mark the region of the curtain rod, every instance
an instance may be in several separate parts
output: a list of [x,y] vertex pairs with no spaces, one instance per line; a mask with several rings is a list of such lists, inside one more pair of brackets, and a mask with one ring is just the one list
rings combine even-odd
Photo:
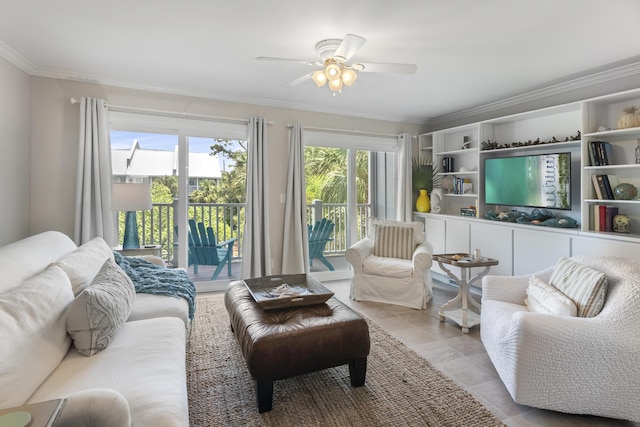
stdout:
[[[328,132],[335,133],[350,134],[366,136],[395,138],[399,135],[392,134],[388,134],[369,132],[357,130],[350,130],[330,128],[312,127],[303,126],[303,130],[318,131]],[[294,124],[287,124],[287,128],[292,128]],[[412,135],[412,139],[416,139],[416,136]]]
[[[148,114],[155,114],[169,116],[174,116],[204,120],[222,121],[223,122],[248,124],[250,119],[233,118],[198,114],[182,112],[183,113],[169,111],[126,106],[107,104],[109,110],[120,112],[126,112]],[[70,100],[71,104],[75,104],[80,103],[80,100],[72,97]],[[267,121],[267,125],[272,125],[273,121]]]

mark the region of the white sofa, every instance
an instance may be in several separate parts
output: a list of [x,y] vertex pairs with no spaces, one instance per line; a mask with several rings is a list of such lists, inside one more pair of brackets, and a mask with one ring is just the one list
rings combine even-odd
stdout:
[[92,288],[113,254],[104,240],[97,238],[79,248],[64,234],[51,231],[32,236],[0,248],[0,343],[0,409],[59,398],[68,398],[57,426],[189,426],[185,360],[189,307],[186,300],[169,296],[131,293],[131,300],[136,299],[123,312],[119,328],[106,347],[91,356],[82,355],[76,347],[86,335],[87,331],[69,332],[72,307],[82,310],[85,306],[82,301],[83,289]]
[[[600,256],[578,256],[569,259],[605,275],[606,281],[606,293],[602,309],[593,317],[574,317],[529,310],[524,301],[531,298],[531,276],[484,276],[483,283],[481,322],[481,339],[501,379],[515,402],[535,407],[570,413],[596,415],[640,422],[640,322],[640,265],[629,259]],[[552,283],[552,277],[557,265],[535,273],[536,277],[547,283]]]
[[[357,301],[370,301],[400,305],[416,309],[425,309],[433,294],[433,284],[430,271],[433,251],[431,244],[425,240],[424,222],[406,222],[370,217],[367,221],[367,237],[357,242],[346,251],[345,257],[352,266],[354,273],[350,288],[350,298]],[[378,236],[379,242],[376,242],[378,231],[382,231],[383,227],[410,230],[410,234],[401,231],[401,236]],[[408,248],[404,248],[404,238],[411,239],[412,235],[412,241]],[[376,256],[377,247],[383,256]],[[396,255],[404,254],[402,258]]]

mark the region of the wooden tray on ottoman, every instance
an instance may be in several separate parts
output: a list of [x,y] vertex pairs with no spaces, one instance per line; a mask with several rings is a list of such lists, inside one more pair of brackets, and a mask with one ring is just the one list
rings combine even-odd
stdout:
[[320,282],[305,274],[292,274],[288,275],[267,276],[251,279],[245,279],[244,282],[257,304],[266,310],[303,306],[324,303],[335,294],[323,286]]

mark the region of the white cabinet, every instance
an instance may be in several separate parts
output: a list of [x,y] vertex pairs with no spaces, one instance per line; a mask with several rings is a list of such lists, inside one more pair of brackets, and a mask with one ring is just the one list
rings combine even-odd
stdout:
[[513,270],[513,254],[512,229],[499,224],[494,224],[489,221],[476,221],[471,223],[470,232],[470,244],[472,253],[476,249],[480,249],[482,256],[498,259],[499,263],[498,265],[491,267],[490,274],[501,275],[511,275]]

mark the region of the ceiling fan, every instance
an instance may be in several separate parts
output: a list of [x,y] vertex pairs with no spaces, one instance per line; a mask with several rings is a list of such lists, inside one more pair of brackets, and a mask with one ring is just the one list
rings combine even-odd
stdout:
[[327,84],[335,96],[335,92],[341,92],[343,85],[350,86],[356,81],[358,72],[413,74],[417,69],[416,64],[384,63],[374,63],[348,62],[366,42],[365,38],[352,34],[348,34],[342,39],[325,39],[316,43],[315,48],[320,60],[304,60],[298,59],[260,56],[254,59],[259,60],[297,62],[316,67],[321,67],[321,69],[308,73],[284,85],[289,86],[299,84],[311,78],[319,88]]

